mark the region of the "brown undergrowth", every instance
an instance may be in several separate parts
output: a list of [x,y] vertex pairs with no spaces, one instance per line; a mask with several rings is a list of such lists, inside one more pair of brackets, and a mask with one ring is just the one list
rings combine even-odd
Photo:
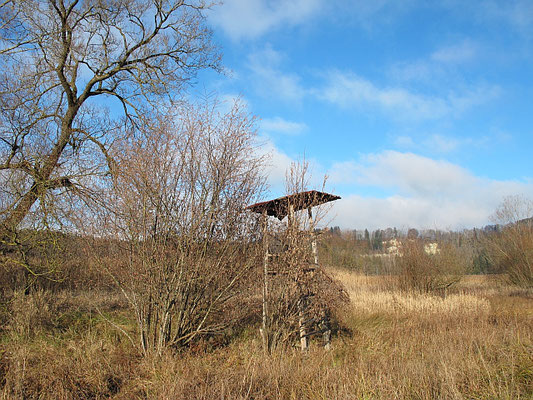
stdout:
[[214,339],[198,342],[192,347],[179,353],[167,353],[160,357],[143,357],[117,326],[134,335],[135,323],[124,305],[103,295],[61,295],[54,298],[20,298],[10,306],[20,310],[21,303],[28,302],[30,307],[41,307],[46,300],[48,313],[36,319],[31,312],[15,321],[7,316],[0,344],[1,398],[100,399],[402,399],[533,399],[533,298],[530,292],[517,290],[488,277],[468,277],[445,296],[392,290],[383,277],[368,277],[341,271],[332,271],[344,284],[351,297],[351,305],[344,310],[342,318],[347,329],[334,338],[332,351],[327,352],[314,342],[306,355],[295,349],[276,349],[270,357],[263,354],[256,325],[243,329],[226,346],[215,346]]

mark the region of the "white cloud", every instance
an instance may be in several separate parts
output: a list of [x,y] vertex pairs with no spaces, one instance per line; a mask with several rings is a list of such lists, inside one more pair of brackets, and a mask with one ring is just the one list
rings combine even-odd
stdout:
[[398,188],[401,192],[413,195],[437,195],[459,193],[465,188],[473,185],[473,177],[464,169],[456,165],[443,160],[435,160],[411,153],[403,153],[395,151],[385,151],[381,153],[368,155],[363,159],[363,163],[359,168],[360,182],[369,185],[376,185]]
[[[448,85],[431,89],[425,92],[412,90],[400,85],[380,85],[356,74],[348,71],[331,70],[323,75],[323,85],[315,87],[305,87],[302,78],[298,73],[286,72],[282,65],[286,62],[285,55],[266,45],[263,49],[249,55],[247,64],[250,74],[247,79],[263,97],[274,97],[290,104],[300,104],[308,95],[344,108],[357,108],[373,111],[377,109],[389,114],[396,119],[414,121],[437,119],[450,116],[456,117],[473,107],[489,102],[500,95],[500,88],[496,86],[481,85],[461,87],[455,90]],[[431,58],[439,61],[440,64],[449,63],[457,63],[473,55],[474,46],[468,41],[464,41],[455,46],[450,46],[434,52]],[[411,75],[421,80],[430,80],[432,73],[431,63],[422,63],[403,67],[402,71],[393,73],[401,76],[401,81]]]
[[279,117],[274,118],[268,118],[264,119],[260,122],[260,126],[261,130],[266,132],[273,133],[280,133],[288,135],[298,135],[304,132],[308,128],[305,123],[289,121]]
[[349,195],[334,203],[331,213],[337,216],[332,223],[346,229],[384,229],[388,227],[395,227],[402,229],[413,227],[425,229],[459,229],[471,227],[481,227],[490,222],[488,218],[494,210],[499,201],[495,203],[493,207],[486,204],[478,205],[466,202],[442,201],[437,204],[429,199],[400,196],[393,196],[385,198],[373,198],[354,195]]
[[423,135],[419,134],[416,138],[408,135],[399,135],[393,139],[395,145],[400,148],[415,151],[421,151],[425,153],[436,154],[446,154],[456,152],[468,148],[470,152],[485,148],[490,145],[494,146],[502,139],[495,136],[491,138],[487,136],[481,136],[476,138],[472,137],[457,136],[438,134],[432,134],[424,133]]
[[377,107],[397,118],[417,120],[436,119],[451,115],[457,115],[474,106],[486,102],[499,95],[499,89],[495,87],[479,87],[468,90],[464,90],[458,93],[450,92],[443,96],[433,96],[416,93],[401,87],[379,87],[370,81],[351,73],[346,73],[338,71],[334,71],[328,74],[326,86],[320,91],[315,91],[318,97],[333,104],[347,108]]
[[465,66],[479,61],[482,54],[480,50],[480,45],[472,40],[467,38],[440,47],[425,57],[418,59],[398,62],[392,65],[389,69],[389,76],[396,81],[405,82],[414,82],[423,83],[435,87],[446,87],[448,83],[457,84],[458,76],[461,76],[464,71]]
[[354,74],[335,71],[329,75],[327,84],[318,95],[326,101],[345,108],[366,106],[377,107],[387,111],[401,111],[405,117],[406,114],[420,118],[435,118],[443,116],[449,112],[449,105],[445,100],[438,98],[433,98],[415,94],[403,88],[379,88],[369,81]]
[[431,54],[430,59],[435,62],[447,64],[463,64],[468,62],[476,58],[478,51],[478,46],[471,40],[466,39],[455,44],[445,46],[437,50]]
[[[222,5],[215,7],[209,15],[210,22],[215,26],[220,28],[233,40],[251,40],[256,39],[269,32],[287,26],[296,26],[304,24],[319,16],[339,21],[355,22],[359,26],[371,31],[376,27],[382,28],[384,24],[392,23],[421,3],[416,0],[393,1],[385,0],[368,1],[364,0],[332,0],[328,2],[322,2],[318,0],[225,0]],[[485,24],[489,21],[503,22],[520,31],[530,32],[533,21],[533,7],[530,0],[513,0],[509,1],[489,0],[467,2],[454,0],[443,0],[440,5],[448,9],[461,14]],[[434,53],[437,57],[441,56],[448,60],[462,54],[458,53]],[[468,49],[464,47],[462,55],[467,55]]]
[[267,165],[265,169],[265,173],[267,177],[267,181],[270,187],[271,192],[279,194],[284,192],[286,173],[294,159],[276,147],[274,143],[267,138],[263,137],[262,140],[263,145],[260,149],[261,154],[267,156]]
[[265,97],[274,96],[288,102],[294,102],[299,103],[303,98],[307,91],[301,86],[301,78],[295,74],[286,73],[281,70],[281,64],[284,58],[282,54],[276,51],[270,46],[266,46],[263,50],[252,54],[248,58],[248,66],[252,73],[251,81],[260,92]]
[[[342,195],[342,199],[333,203],[325,222],[348,229],[374,229],[392,227],[403,229],[410,227],[448,229],[458,229],[483,226],[492,222],[490,218],[498,206],[506,196],[518,194],[533,197],[533,182],[493,180],[476,176],[466,169],[444,160],[437,160],[411,153],[389,151],[361,156],[359,160],[337,163],[331,169],[328,183],[343,187],[346,194]],[[266,139],[262,151],[270,157],[267,170],[268,180],[273,198],[284,194],[286,172],[296,160],[276,147],[272,141]],[[371,187],[395,193],[387,197],[363,196],[352,194],[365,187]],[[320,187],[319,175],[313,174],[312,185]],[[315,170],[324,170],[319,164],[310,160]]]
[[436,193],[440,194],[460,191],[463,188],[472,184],[472,178],[466,170],[454,164],[441,160],[436,160],[410,153],[405,153],[389,150],[381,153],[364,155],[359,162],[351,161],[340,163],[333,165],[330,175],[334,182],[342,183],[346,182],[372,186],[394,188],[411,195],[426,195]]
[[533,3],[529,0],[487,0],[471,4],[455,0],[450,2],[463,12],[466,4],[474,12],[473,15],[484,23],[489,19],[506,23],[519,31],[526,31],[531,32],[531,26],[533,22]]
[[215,8],[214,12],[210,15],[210,19],[213,24],[221,28],[230,37],[234,40],[249,39],[253,39],[257,38],[271,30],[284,26],[293,26],[301,24],[307,21],[317,14],[323,3],[317,0],[225,0],[223,5]]
[[442,153],[448,153],[458,149],[462,143],[458,139],[451,137],[437,134],[433,134],[428,137],[423,143],[425,147],[435,152]]
[[334,165],[330,175],[334,183],[375,187],[395,192],[397,194],[384,198],[349,195],[334,205],[333,212],[339,216],[333,224],[348,228],[365,228],[408,227],[452,229],[485,225],[490,222],[490,217],[504,197],[515,194],[524,194],[533,197],[533,184],[529,182],[493,180],[473,175],[470,171],[448,161],[432,159],[411,153],[404,153],[393,151],[385,151],[380,153],[363,156],[359,161],[349,161]]

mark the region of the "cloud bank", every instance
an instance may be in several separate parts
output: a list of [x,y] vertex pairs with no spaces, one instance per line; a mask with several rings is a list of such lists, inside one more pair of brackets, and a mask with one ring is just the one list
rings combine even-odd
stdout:
[[412,91],[404,87],[386,86],[379,86],[368,80],[353,73],[333,70],[328,74],[325,85],[314,93],[321,99],[342,108],[359,108],[378,109],[389,114],[395,118],[413,120],[439,119],[449,115],[456,116],[473,107],[487,102],[498,96],[500,91],[498,87],[479,86],[454,92],[450,91],[444,95],[429,95]]
[[320,9],[322,3],[318,0],[279,0],[275,1],[253,0],[225,0],[223,5],[216,8],[210,19],[213,24],[221,28],[232,40],[236,41],[250,39],[255,39],[280,26],[293,26],[301,24],[307,21],[316,14]]
[[[396,227],[400,228],[413,227],[424,228],[457,229],[482,226],[491,222],[490,218],[505,196],[520,194],[533,197],[533,182],[494,180],[477,176],[464,168],[444,160],[436,160],[415,154],[388,150],[380,153],[364,155],[358,160],[338,163],[332,166],[330,175],[333,184],[343,185],[350,188],[342,199],[334,204],[332,211],[337,217],[332,224],[346,228],[377,228]],[[358,188],[373,187],[395,193],[387,197],[365,197],[355,194]]]
[[261,130],[266,132],[273,133],[278,133],[293,136],[298,135],[304,132],[308,128],[306,124],[301,122],[296,122],[287,120],[280,117],[275,117],[273,118],[265,118],[260,122],[260,126]]

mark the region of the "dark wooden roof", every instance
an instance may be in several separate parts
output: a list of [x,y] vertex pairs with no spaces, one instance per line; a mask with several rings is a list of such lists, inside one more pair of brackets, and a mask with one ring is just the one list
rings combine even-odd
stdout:
[[302,192],[267,201],[254,204],[247,207],[251,211],[262,214],[266,211],[267,215],[276,217],[281,220],[288,215],[289,203],[293,206],[295,211],[306,209],[322,204],[340,199],[342,197],[313,190],[311,191]]

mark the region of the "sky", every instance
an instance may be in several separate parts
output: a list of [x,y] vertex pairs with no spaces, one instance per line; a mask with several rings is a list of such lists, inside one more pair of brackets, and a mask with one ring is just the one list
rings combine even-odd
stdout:
[[346,229],[375,229],[388,227],[451,230],[483,226],[492,222],[491,216],[507,195],[533,196],[532,152],[533,140],[533,2],[529,0],[439,0],[329,0],[226,0],[208,12],[208,21],[214,31],[214,40],[222,50],[225,73],[201,72],[195,91],[215,91],[221,99],[239,98],[258,119],[258,133],[270,160],[269,170],[270,198],[282,195],[286,168],[294,161],[305,159],[311,163],[313,180],[317,188],[327,174],[326,190],[342,196],[330,210],[329,224]]

